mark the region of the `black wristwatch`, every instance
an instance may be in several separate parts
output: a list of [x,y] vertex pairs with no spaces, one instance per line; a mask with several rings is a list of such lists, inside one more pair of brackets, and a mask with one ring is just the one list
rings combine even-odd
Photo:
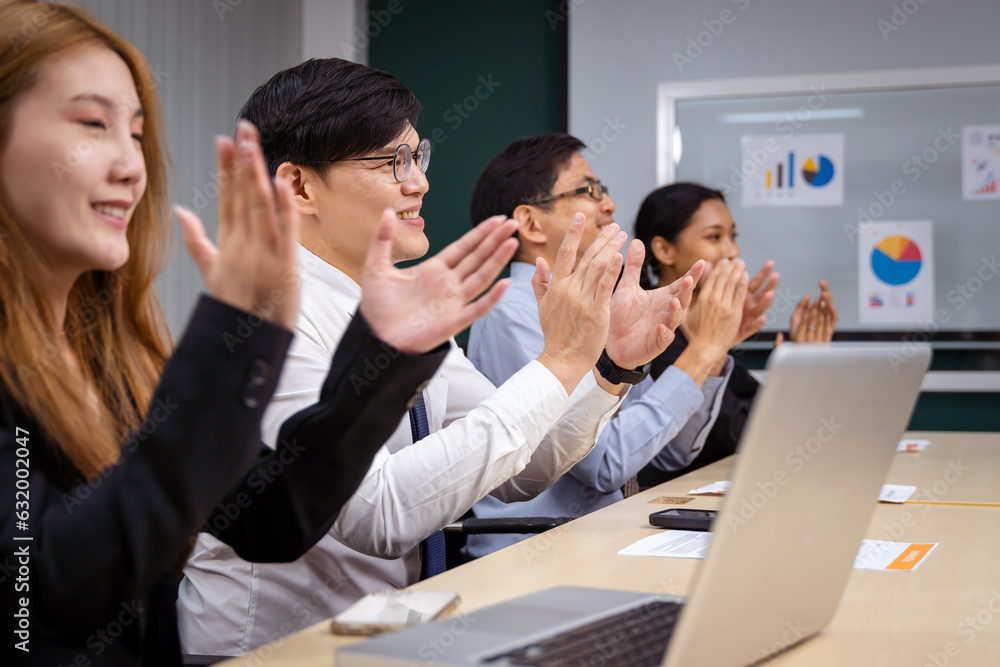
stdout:
[[596,364],[596,368],[601,376],[613,384],[618,384],[625,383],[634,385],[643,381],[650,373],[652,362],[650,362],[641,367],[631,370],[621,368],[612,361],[608,355],[605,349]]

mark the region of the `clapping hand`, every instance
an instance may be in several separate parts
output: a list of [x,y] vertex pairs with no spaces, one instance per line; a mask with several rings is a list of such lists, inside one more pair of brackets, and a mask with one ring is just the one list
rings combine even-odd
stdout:
[[509,279],[499,281],[480,299],[472,301],[488,288],[516,251],[519,242],[511,237],[517,227],[516,221],[500,216],[487,219],[433,257],[407,269],[396,269],[392,263],[392,240],[397,221],[397,213],[388,208],[383,214],[368,253],[363,271],[363,294],[359,310],[379,338],[405,352],[420,353],[434,349],[487,313],[498,301],[509,283]]
[[196,214],[179,206],[174,209],[181,223],[185,243],[214,297],[236,308],[253,313],[289,329],[294,328],[299,306],[298,263],[296,253],[301,218],[294,205],[291,185],[283,179],[277,179],[273,188],[261,150],[256,127],[242,119],[237,126],[235,141],[225,137],[216,138],[216,149],[218,173],[218,247],[207,236],[202,223]]
[[[838,320],[838,314],[832,300],[832,295],[825,280],[819,281],[820,293],[816,300],[811,302],[808,294],[797,304],[790,321],[790,337],[793,342],[810,343],[828,343],[832,340],[832,336]],[[780,345],[785,337],[779,332],[774,343]]]
[[766,323],[766,312],[772,303],[779,280],[779,273],[773,272],[774,260],[765,263],[761,270],[749,281],[747,295],[744,302],[742,318],[738,332],[730,347],[734,347],[759,331]]
[[532,283],[538,304],[540,322],[545,340],[545,347],[538,360],[559,379],[569,394],[598,360],[607,339],[610,313],[610,302],[622,261],[619,252],[628,236],[614,223],[605,227],[577,263],[577,251],[582,237],[585,220],[584,214],[576,213],[558,251],[555,267],[551,272],[545,259],[538,257]]
[[701,259],[695,263],[686,275],[669,285],[652,290],[643,289],[639,282],[644,256],[644,247],[641,241],[633,240],[628,249],[624,272],[611,300],[611,315],[606,349],[611,360],[620,367],[630,369],[643,366],[663,352],[674,339],[674,332],[682,320],[686,309],[689,305],[694,286],[702,274],[705,264]]

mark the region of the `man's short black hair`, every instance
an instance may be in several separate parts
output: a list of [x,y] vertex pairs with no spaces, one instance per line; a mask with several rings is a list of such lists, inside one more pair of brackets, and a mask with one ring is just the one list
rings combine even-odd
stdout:
[[324,160],[336,160],[364,156],[385,147],[404,131],[407,121],[415,127],[420,104],[408,88],[389,73],[341,59],[332,58],[311,60],[280,72],[256,89],[239,113],[239,117],[252,122],[260,131],[263,154],[272,175],[283,162],[321,168],[325,166]]
[[[491,216],[501,214],[511,216],[516,207],[534,199],[547,196],[554,185],[561,167],[577,152],[586,146],[583,142],[568,134],[551,132],[517,140],[510,144],[492,159],[478,179],[473,191],[470,207],[471,222],[473,226]],[[537,205],[544,208],[550,206],[552,202]]]

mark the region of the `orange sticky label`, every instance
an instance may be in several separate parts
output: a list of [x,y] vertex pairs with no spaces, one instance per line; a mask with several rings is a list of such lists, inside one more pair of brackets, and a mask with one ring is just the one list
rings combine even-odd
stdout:
[[934,544],[911,544],[891,563],[885,568],[888,570],[913,570],[919,563],[929,552],[933,548]]

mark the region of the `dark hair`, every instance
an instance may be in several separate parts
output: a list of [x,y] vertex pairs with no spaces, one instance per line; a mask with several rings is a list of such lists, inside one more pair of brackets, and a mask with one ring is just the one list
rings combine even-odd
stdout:
[[[585,147],[583,142],[568,134],[552,132],[519,139],[510,144],[492,159],[480,176],[473,191],[470,207],[471,222],[473,227],[490,216],[501,214],[511,216],[516,207],[530,200],[548,195],[558,176],[558,171],[576,152]],[[550,201],[538,206],[545,208],[552,205]]]
[[645,247],[645,257],[640,282],[644,288],[651,289],[656,286],[653,281],[653,277],[658,277],[661,266],[653,254],[651,246],[653,238],[657,236],[663,237],[668,243],[674,243],[679,233],[689,225],[691,219],[703,202],[714,199],[725,202],[724,194],[720,191],[690,182],[681,182],[662,187],[649,194],[644,200],[637,215],[634,230],[636,238],[642,241]]
[[260,132],[263,153],[272,175],[283,162],[316,167],[324,165],[322,161],[359,157],[383,148],[403,131],[407,122],[414,126],[421,107],[413,93],[390,73],[341,59],[310,59],[276,74],[256,89],[239,113],[239,117],[254,123]]

